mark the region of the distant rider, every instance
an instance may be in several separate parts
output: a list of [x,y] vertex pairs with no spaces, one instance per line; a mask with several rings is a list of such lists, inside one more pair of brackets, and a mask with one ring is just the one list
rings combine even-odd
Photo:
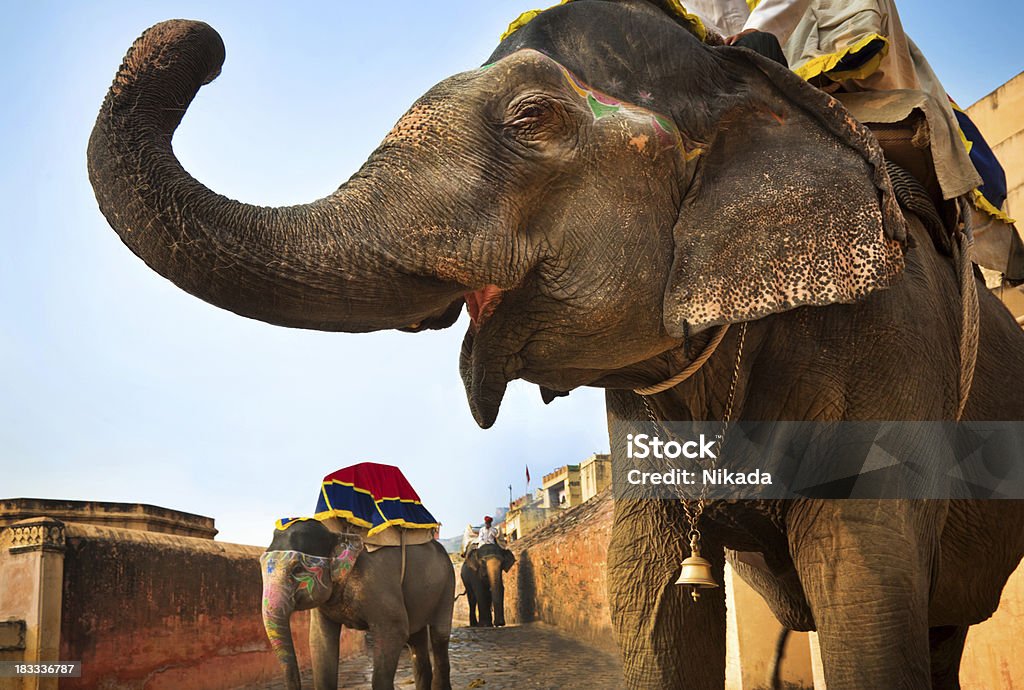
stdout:
[[476,540],[478,545],[482,546],[488,544],[500,545],[498,542],[500,535],[498,528],[492,526],[493,520],[492,516],[485,516],[483,525],[480,529]]

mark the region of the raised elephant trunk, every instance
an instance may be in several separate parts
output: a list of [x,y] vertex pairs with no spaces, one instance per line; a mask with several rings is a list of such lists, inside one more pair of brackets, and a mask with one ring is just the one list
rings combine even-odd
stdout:
[[392,153],[375,156],[360,173],[330,196],[306,205],[272,208],[243,204],[216,194],[187,174],[170,147],[172,135],[200,87],[218,76],[226,52],[218,33],[202,22],[172,20],[156,25],[143,34],[130,49],[106,97],[89,142],[88,159],[90,177],[102,212],[125,243],[153,269],[199,298],[245,316],[284,326],[357,332],[389,328],[447,326],[456,319],[466,287],[423,269],[433,260],[409,246],[409,260],[398,255],[395,246],[416,244],[408,237],[423,226],[402,219],[395,200],[409,192],[387,170],[409,168]]

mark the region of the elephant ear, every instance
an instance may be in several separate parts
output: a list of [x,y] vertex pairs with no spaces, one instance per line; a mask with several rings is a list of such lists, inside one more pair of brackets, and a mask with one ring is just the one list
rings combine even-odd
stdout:
[[902,273],[906,228],[885,170],[881,150],[874,137],[833,98],[810,86],[784,68],[745,49],[725,47],[715,49],[740,88],[733,91],[701,155],[674,230],[675,254],[664,302],[665,328],[675,338],[716,325],[750,320],[802,306],[854,302],[874,290],[889,286]]
[[338,543],[332,551],[330,567],[332,581],[336,584],[343,582],[351,572],[359,555],[362,553],[363,539],[357,535],[344,533],[338,535]]

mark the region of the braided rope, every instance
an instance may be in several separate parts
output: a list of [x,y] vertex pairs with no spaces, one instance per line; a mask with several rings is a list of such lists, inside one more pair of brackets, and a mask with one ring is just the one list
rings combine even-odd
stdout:
[[973,232],[970,207],[965,197],[960,197],[958,203],[963,226],[960,231],[955,233],[955,239],[953,256],[959,279],[961,298],[961,322],[959,396],[956,417],[957,422],[961,419],[972,388],[978,354],[980,327],[980,309],[972,257],[973,241]]
[[916,215],[942,250],[948,254],[952,254],[951,243],[949,233],[933,201],[922,183],[908,171],[889,160],[885,161],[885,166],[897,200],[900,206]]
[[679,373],[659,383],[647,387],[634,389],[633,392],[645,396],[660,393],[677,385],[691,376],[702,367],[707,360],[712,356],[722,341],[729,327],[727,323],[720,326],[701,354],[689,365]]

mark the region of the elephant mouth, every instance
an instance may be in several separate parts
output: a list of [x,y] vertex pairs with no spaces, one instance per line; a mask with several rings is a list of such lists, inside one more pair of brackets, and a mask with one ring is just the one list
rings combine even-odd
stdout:
[[489,285],[465,295],[466,306],[471,320],[463,341],[460,354],[460,372],[466,391],[471,411],[477,424],[484,429],[491,427],[495,422],[508,382],[519,377],[521,358],[518,354],[528,339],[528,335],[519,332],[515,320],[507,317],[510,310],[499,311],[499,306],[508,293],[493,285]]
[[566,393],[579,386],[589,385],[606,373],[602,370],[567,367],[565,347],[552,347],[548,341],[555,334],[523,315],[544,311],[537,292],[530,285],[504,291],[491,284],[464,296],[471,321],[462,343],[459,366],[471,411],[477,424],[484,429],[491,427],[496,420],[508,383],[513,380],[522,379]]
[[466,305],[473,327],[479,329],[483,324],[494,312],[501,300],[504,291],[494,285],[488,285],[474,292],[466,293],[464,297]]

